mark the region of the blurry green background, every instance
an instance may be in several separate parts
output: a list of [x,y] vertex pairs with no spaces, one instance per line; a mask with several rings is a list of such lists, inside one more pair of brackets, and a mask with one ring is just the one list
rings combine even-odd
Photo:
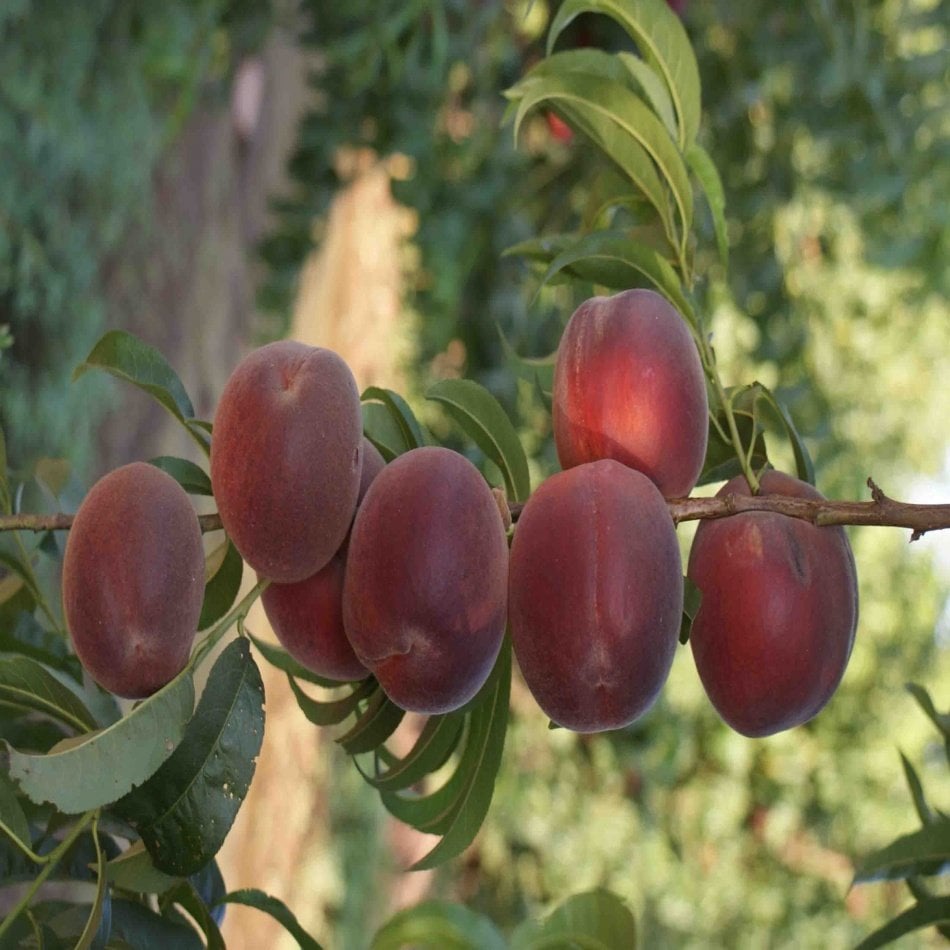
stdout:
[[[410,394],[445,372],[461,372],[489,386],[520,423],[537,482],[555,466],[548,415],[534,388],[507,365],[501,334],[524,356],[554,350],[561,326],[592,287],[539,288],[539,274],[502,251],[517,241],[589,222],[606,170],[579,140],[563,141],[537,116],[515,148],[501,95],[541,53],[544,30],[556,3],[488,0],[303,0],[170,0],[164,2],[8,0],[0,12],[0,414],[12,465],[26,471],[41,456],[68,456],[85,479],[143,449],[160,417],[115,415],[119,392],[111,383],[68,379],[104,328],[131,327],[168,353],[207,416],[241,346],[285,334],[302,266],[320,238],[332,200],[347,181],[338,156],[359,147],[400,170],[391,187],[416,222],[405,251],[403,307],[413,331]],[[701,291],[727,385],[760,379],[784,397],[817,462],[819,488],[831,498],[865,498],[868,475],[894,497],[950,496],[950,306],[948,300],[950,157],[946,4],[927,0],[816,0],[794,5],[720,2],[678,3],[699,57],[705,109],[703,138],[726,183],[731,248],[728,280],[706,240]],[[723,727],[705,699],[685,648],[657,707],[631,728],[591,739],[553,731],[522,689],[516,691],[504,763],[489,818],[473,849],[434,878],[431,893],[461,900],[507,927],[576,891],[602,883],[625,897],[636,911],[645,947],[847,947],[909,903],[902,885],[849,886],[855,859],[917,825],[898,758],[898,747],[917,765],[933,804],[950,808],[947,778],[931,728],[902,687],[909,680],[928,686],[941,709],[950,701],[950,559],[947,541],[936,534],[912,545],[895,529],[853,530],[862,612],[855,651],[843,684],[827,709],[809,725],[767,740],[746,740]],[[327,745],[328,832],[311,895],[330,947],[362,948],[391,886],[381,807],[350,766]],[[245,128],[235,91],[258,66],[271,81],[276,36],[305,74],[290,138],[276,153],[259,115]],[[563,43],[620,48],[624,40],[605,19],[581,17]],[[436,434],[480,460],[430,409],[416,406]],[[208,296],[207,273],[220,271],[231,294]],[[929,934],[905,945],[937,945]]]

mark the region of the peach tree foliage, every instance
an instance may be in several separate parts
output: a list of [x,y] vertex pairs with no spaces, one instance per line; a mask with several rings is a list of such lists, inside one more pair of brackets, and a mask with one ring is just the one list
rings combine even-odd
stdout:
[[[20,943],[38,934],[87,946],[157,940],[199,946],[197,933],[176,908],[186,910],[211,946],[222,946],[218,923],[228,902],[246,903],[279,919],[303,946],[314,946],[287,907],[258,891],[227,892],[214,860],[250,784],[265,725],[260,660],[284,671],[303,714],[316,725],[335,729],[336,740],[394,817],[439,838],[415,867],[434,867],[457,856],[474,838],[489,813],[495,778],[503,760],[512,660],[507,641],[481,691],[460,710],[430,717],[412,750],[398,758],[385,744],[405,715],[371,679],[343,687],[315,675],[244,628],[244,616],[262,584],[237,601],[244,563],[226,538],[209,560],[197,645],[184,670],[163,688],[123,713],[115,699],[89,682],[69,649],[49,580],[62,554],[63,536],[50,530],[31,540],[17,533],[1,553],[8,572],[0,588],[0,717],[5,741],[0,786],[0,880],[33,882],[0,931]],[[610,289],[649,287],[662,293],[681,312],[695,340],[713,393],[708,444],[700,485],[743,473],[753,482],[768,462],[767,437],[789,440],[801,480],[814,481],[809,455],[781,401],[758,382],[730,390],[722,386],[696,297],[696,217],[707,208],[723,267],[727,262],[723,192],[713,160],[698,143],[700,92],[695,59],[680,23],[659,0],[567,0],[551,25],[550,48],[575,16],[591,10],[608,14],[633,37],[643,57],[585,50],[550,52],[508,93],[516,131],[531,109],[549,108],[614,165],[617,208],[628,208],[631,193],[641,198],[626,226],[544,236],[514,249],[542,265],[545,280],[578,280]],[[864,863],[863,878],[905,878],[917,903],[868,945],[950,917],[947,899],[932,896],[925,879],[938,874],[948,854],[947,817],[929,807],[910,763],[905,763],[913,798],[926,833],[907,836]],[[511,504],[525,503],[530,492],[526,457],[513,424],[492,396],[470,380],[443,380],[427,392],[497,469]],[[195,417],[191,401],[173,370],[158,352],[124,333],[103,336],[75,374],[99,369],[136,385],[163,404],[208,456],[213,426]],[[590,937],[604,946],[630,946],[633,923],[627,911],[611,895],[596,891],[568,901],[544,923],[528,922],[509,937],[511,947],[530,947],[555,938]],[[429,904],[394,918],[374,938],[379,948],[451,932],[475,946],[506,945],[491,923],[463,908]],[[374,387],[362,395],[363,430],[387,461],[433,441],[402,396]],[[56,467],[43,466],[28,483],[0,482],[2,511],[61,510],[73,488]],[[45,880],[88,881],[96,886],[91,903],[73,905],[30,899]],[[193,495],[212,495],[206,467],[183,459],[151,460]],[[240,634],[216,657],[196,707],[194,675],[235,623]],[[517,371],[530,375],[543,394],[551,389],[551,364],[518,362]],[[946,737],[947,721],[921,693],[920,702]],[[418,784],[448,765],[449,777],[436,788]],[[682,627],[686,639],[697,598],[688,597]]]

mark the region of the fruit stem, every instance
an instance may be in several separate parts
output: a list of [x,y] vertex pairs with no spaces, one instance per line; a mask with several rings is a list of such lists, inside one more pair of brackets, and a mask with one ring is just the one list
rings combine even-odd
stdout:
[[261,579],[222,619],[215,624],[194,651],[188,665],[191,670],[195,670],[208,653],[228,630],[241,618],[245,617],[254,602],[271,583],[269,579]]
[[0,938],[8,930],[14,921],[28,906],[39,889],[65,854],[86,828],[97,816],[99,810],[93,810],[84,814],[71,831],[55,849],[44,858],[45,864],[15,907],[0,924]]

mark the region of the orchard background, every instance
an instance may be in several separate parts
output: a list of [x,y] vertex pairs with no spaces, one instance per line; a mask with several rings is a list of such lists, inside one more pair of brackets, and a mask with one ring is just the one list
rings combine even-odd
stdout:
[[[521,356],[550,354],[566,319],[593,286],[578,280],[541,286],[542,271],[504,250],[534,237],[590,226],[603,200],[604,159],[540,112],[529,115],[515,144],[502,96],[540,57],[556,3],[353,3],[172,2],[153,9],[109,0],[80,5],[21,1],[0,12],[0,296],[5,347],[0,355],[0,406],[12,484],[38,476],[69,512],[97,476],[129,460],[194,453],[181,429],[140,392],[91,373],[69,380],[105,329],[128,329],[162,352],[181,377],[200,417],[210,418],[228,373],[249,347],[286,334],[342,353],[360,382],[401,391],[434,435],[481,463],[485,460],[423,393],[435,380],[465,376],[486,385],[517,423],[535,485],[556,467],[548,414]],[[404,873],[433,843],[391,820],[328,732],[305,722],[282,676],[264,666],[268,727],[255,778],[219,862],[228,888],[259,887],[286,902],[306,930],[328,946],[361,947],[395,909],[440,896],[487,915],[504,932],[579,892],[606,886],[633,909],[643,946],[851,947],[910,903],[903,882],[849,886],[862,858],[920,824],[897,750],[914,766],[933,806],[947,808],[947,764],[934,727],[903,685],[918,682],[945,708],[950,620],[947,542],[938,532],[908,546],[906,530],[851,529],[860,586],[860,617],[854,653],[836,697],[812,723],[766,740],[745,740],[720,724],[682,647],[659,703],[631,728],[590,738],[552,731],[516,678],[504,756],[490,811],[474,845],[435,872]],[[815,461],[818,486],[828,498],[866,499],[868,475],[897,499],[948,498],[947,206],[945,4],[886,1],[862,4],[677,4],[700,64],[704,108],[700,138],[724,179],[729,250],[728,278],[717,256],[712,223],[697,212],[696,300],[711,326],[721,371],[727,382],[763,381],[784,401]],[[259,911],[229,906],[223,929],[229,947],[295,944]],[[582,16],[569,27],[558,47],[628,48],[628,38],[606,17]],[[778,438],[769,449],[776,466],[794,471],[792,450]],[[932,928],[907,939],[937,945]],[[263,617],[251,613],[248,629],[263,635]],[[685,551],[693,527],[678,529]]]

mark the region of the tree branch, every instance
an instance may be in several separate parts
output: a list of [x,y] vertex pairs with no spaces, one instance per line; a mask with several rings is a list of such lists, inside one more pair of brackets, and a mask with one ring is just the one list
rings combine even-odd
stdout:
[[[872,501],[848,501],[818,500],[781,495],[753,496],[733,494],[716,497],[693,497],[669,500],[668,505],[674,522],[717,519],[753,511],[773,512],[807,521],[819,526],[832,525],[864,525],[897,527],[912,530],[911,540],[916,540],[930,531],[950,528],[950,504],[915,504],[900,502],[890,498],[869,478]],[[0,532],[17,530],[34,531],[69,530],[74,517],[68,514],[38,515],[21,514],[0,517]],[[220,530],[222,526],[219,514],[198,515],[201,532]],[[512,519],[517,521],[524,504],[510,504]]]

